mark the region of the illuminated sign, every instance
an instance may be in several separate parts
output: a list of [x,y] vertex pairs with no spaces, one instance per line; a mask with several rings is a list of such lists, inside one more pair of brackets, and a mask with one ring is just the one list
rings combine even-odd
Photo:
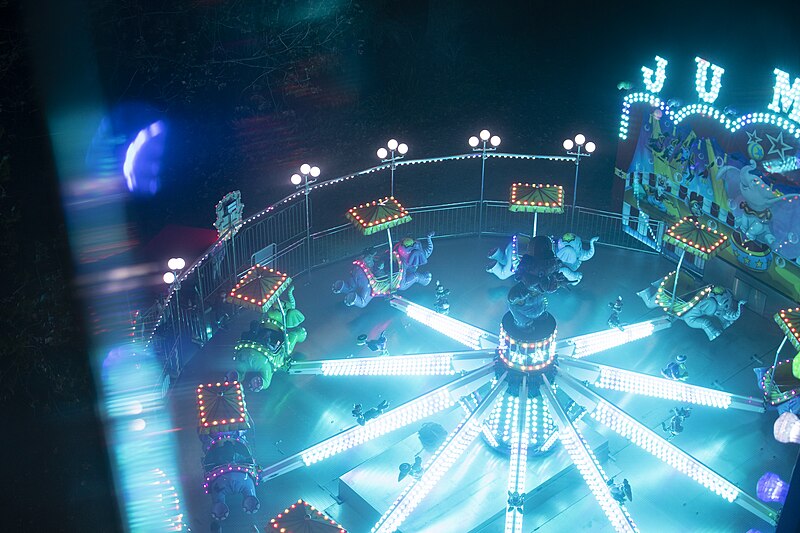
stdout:
[[[776,68],[774,72],[776,78],[772,103],[768,104],[768,109],[777,113],[786,113],[790,120],[800,122],[800,78],[795,78],[792,83],[789,73]],[[717,100],[722,84],[722,77],[725,71],[723,68],[697,56],[694,60],[697,64],[696,75],[696,91],[700,100],[710,104]],[[646,90],[651,93],[658,93],[662,90],[667,76],[666,69],[668,61],[656,55],[656,70],[646,66],[642,66],[643,82]],[[711,75],[709,81],[709,70],[711,70]]]

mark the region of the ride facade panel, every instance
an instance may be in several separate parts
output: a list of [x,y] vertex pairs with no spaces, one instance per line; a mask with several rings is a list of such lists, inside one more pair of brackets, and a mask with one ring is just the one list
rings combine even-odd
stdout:
[[[663,221],[669,225],[689,215],[730,237],[731,245],[718,253],[721,259],[753,276],[795,301],[800,300],[800,166],[800,126],[797,122],[800,95],[795,95],[789,85],[781,83],[783,73],[776,69],[775,97],[767,112],[740,114],[730,106],[718,107],[711,105],[717,97],[720,86],[716,86],[713,98],[697,89],[703,103],[684,105],[660,95],[666,75],[656,84],[652,69],[644,69],[646,91],[630,93],[624,98],[615,173],[624,180],[623,225],[627,233],[668,255],[677,254],[669,243],[661,246],[659,234],[654,236],[651,221]],[[694,256],[687,266],[701,274],[706,260]]]

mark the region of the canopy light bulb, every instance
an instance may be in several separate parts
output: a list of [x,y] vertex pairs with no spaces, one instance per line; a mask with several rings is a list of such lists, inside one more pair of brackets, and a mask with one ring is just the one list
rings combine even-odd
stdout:
[[388,152],[386,148],[381,147],[377,150],[377,154],[378,158],[383,159],[384,159],[388,156]]
[[172,272],[168,272],[163,275],[163,281],[167,284],[171,284],[175,281],[176,277],[175,276]]
[[585,144],[585,150],[587,153],[591,153],[595,151],[596,147],[595,143],[590,141]]
[[584,135],[579,133],[575,137],[575,143],[578,145],[583,145],[585,141],[586,140]]
[[482,130],[479,135],[481,140],[486,141],[488,141],[489,140],[491,135],[489,131],[490,130]]
[[295,185],[300,185],[300,184],[302,181],[302,177],[298,174],[293,174],[291,177],[291,183]]
[[496,135],[491,137],[490,142],[492,146],[496,147],[500,145],[501,141],[500,137]]
[[387,144],[389,150],[396,150],[398,146],[398,141],[394,139],[390,139]]
[[473,136],[469,138],[468,142],[470,146],[474,148],[478,146],[479,142],[479,141],[478,137],[474,136]]
[[312,166],[310,170],[310,175],[315,178],[319,176],[321,172],[319,167],[315,166]]
[[310,165],[306,163],[307,164],[303,164],[300,168],[300,170],[302,174],[309,174],[311,169]]
[[397,150],[399,154],[403,155],[407,153],[408,151],[408,145],[404,143],[400,143],[402,144],[399,144]]
[[574,147],[574,143],[573,142],[571,139],[567,139],[563,141],[563,146],[565,150],[570,150]]

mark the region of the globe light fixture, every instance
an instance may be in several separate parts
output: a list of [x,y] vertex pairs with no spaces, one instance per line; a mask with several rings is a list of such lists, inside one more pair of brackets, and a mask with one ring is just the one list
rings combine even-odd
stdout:
[[596,150],[596,144],[591,141],[587,142],[585,135],[578,133],[573,140],[568,138],[563,141],[562,145],[569,155],[575,156],[576,171],[573,192],[573,196],[571,216],[574,220],[574,214],[576,207],[577,194],[579,174],[579,166],[582,157],[588,157]]
[[309,196],[310,190],[310,185],[316,182],[321,173],[320,168],[307,163],[303,163],[300,168],[300,174],[294,173],[290,179],[291,183],[298,189],[302,189],[305,197],[306,225],[306,241],[307,269],[310,275],[312,267],[311,260],[311,247],[312,243],[310,230],[311,226],[311,209]]
[[396,139],[392,138],[387,143],[387,147],[382,147],[378,149],[376,153],[379,159],[384,163],[390,163],[391,184],[390,187],[390,196],[394,197],[394,172],[396,168],[396,161],[403,158],[403,156],[407,153],[409,148],[407,144],[403,143],[399,143]]
[[791,443],[800,444],[800,419],[794,414],[790,412],[785,412],[778,417],[773,426],[774,434],[775,439],[782,443]]
[[478,208],[478,234],[481,235],[483,218],[484,204],[485,176],[485,162],[487,158],[487,152],[495,151],[501,143],[501,138],[496,135],[491,135],[489,130],[485,129],[480,131],[479,136],[472,136],[468,139],[468,143],[474,152],[481,152],[481,179],[480,202]]
[[758,480],[757,487],[757,494],[758,498],[765,502],[776,502],[784,505],[789,489],[790,485],[773,472],[767,472]]
[[[186,265],[185,260],[180,257],[172,257],[167,262],[167,266],[170,271],[164,273],[162,277],[165,284],[169,285],[170,292],[175,296],[175,307],[178,313],[171,313],[173,316],[172,321],[173,327],[177,333],[178,338],[180,338],[181,332],[181,310],[179,298],[181,285],[180,272]],[[178,343],[178,349],[180,349],[180,343]]]

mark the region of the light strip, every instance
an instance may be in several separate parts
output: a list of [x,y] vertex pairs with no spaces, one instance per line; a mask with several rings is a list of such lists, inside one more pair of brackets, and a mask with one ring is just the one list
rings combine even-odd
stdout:
[[637,340],[648,337],[657,331],[671,327],[671,322],[666,317],[627,325],[621,330],[615,328],[564,339],[558,343],[557,348],[558,355],[569,355],[575,358],[582,358]]
[[590,417],[603,424],[652,455],[663,461],[729,502],[735,502],[773,525],[776,525],[777,513],[742,491],[732,483],[696,459],[639,422],[623,410],[607,401],[586,386],[578,379],[561,373],[558,378],[561,388],[575,400],[591,410]]
[[707,104],[693,104],[679,108],[672,109],[658,97],[652,93],[642,92],[628,94],[624,97],[619,130],[619,137],[623,140],[627,139],[630,120],[630,111],[631,105],[640,102],[644,102],[655,108],[660,108],[676,126],[691,115],[701,115],[718,122],[731,132],[735,132],[742,128],[751,124],[762,123],[775,125],[796,138],[800,138],[800,125],[793,121],[776,114],[759,112],[746,114],[731,120],[725,113]]
[[619,533],[639,531],[624,505],[615,500],[607,483],[609,479],[602,468],[580,432],[570,421],[566,413],[557,401],[547,377],[542,375],[543,383],[540,387],[540,393],[547,401],[551,412],[559,429],[559,436],[564,448],[579,471],[614,528]]
[[[447,352],[398,356],[382,356],[314,361],[306,361],[293,363],[289,369],[289,374],[305,375],[348,376],[437,375],[452,375],[463,370],[470,370],[493,361],[494,351],[485,351]],[[472,364],[453,364],[463,362]]]
[[418,321],[435,330],[475,350],[491,347],[496,347],[498,340],[496,336],[486,331],[448,316],[443,315],[425,307],[414,303],[400,297],[394,297],[389,301],[392,306],[406,313],[408,317]]
[[483,420],[498,397],[507,387],[504,374],[493,388],[473,412],[466,416],[424,466],[424,472],[420,478],[409,484],[371,530],[374,533],[387,533],[396,531],[410,514],[448,471],[479,434],[483,424]]
[[357,425],[310,447],[305,450],[261,470],[259,474],[260,481],[270,480],[297,468],[321,461],[398,429],[409,425],[438,412],[451,408],[456,404],[456,399],[479,388],[494,376],[493,365],[489,364],[464,376],[393,409],[368,422],[363,426]]
[[527,376],[523,376],[519,391],[518,397],[514,398],[515,405],[513,423],[514,427],[511,437],[511,450],[509,464],[509,473],[507,487],[508,494],[518,494],[521,499],[520,506],[506,505],[505,524],[505,533],[523,533],[523,513],[521,505],[525,497],[525,481],[527,469],[527,451],[529,443],[531,408],[532,403],[528,398],[528,391]]
[[580,361],[565,357],[559,361],[560,367],[576,379],[589,381],[597,387],[681,402],[724,409],[732,408],[757,412],[764,412],[763,401],[712,389],[688,384],[678,381],[648,375],[619,368],[586,361]]

